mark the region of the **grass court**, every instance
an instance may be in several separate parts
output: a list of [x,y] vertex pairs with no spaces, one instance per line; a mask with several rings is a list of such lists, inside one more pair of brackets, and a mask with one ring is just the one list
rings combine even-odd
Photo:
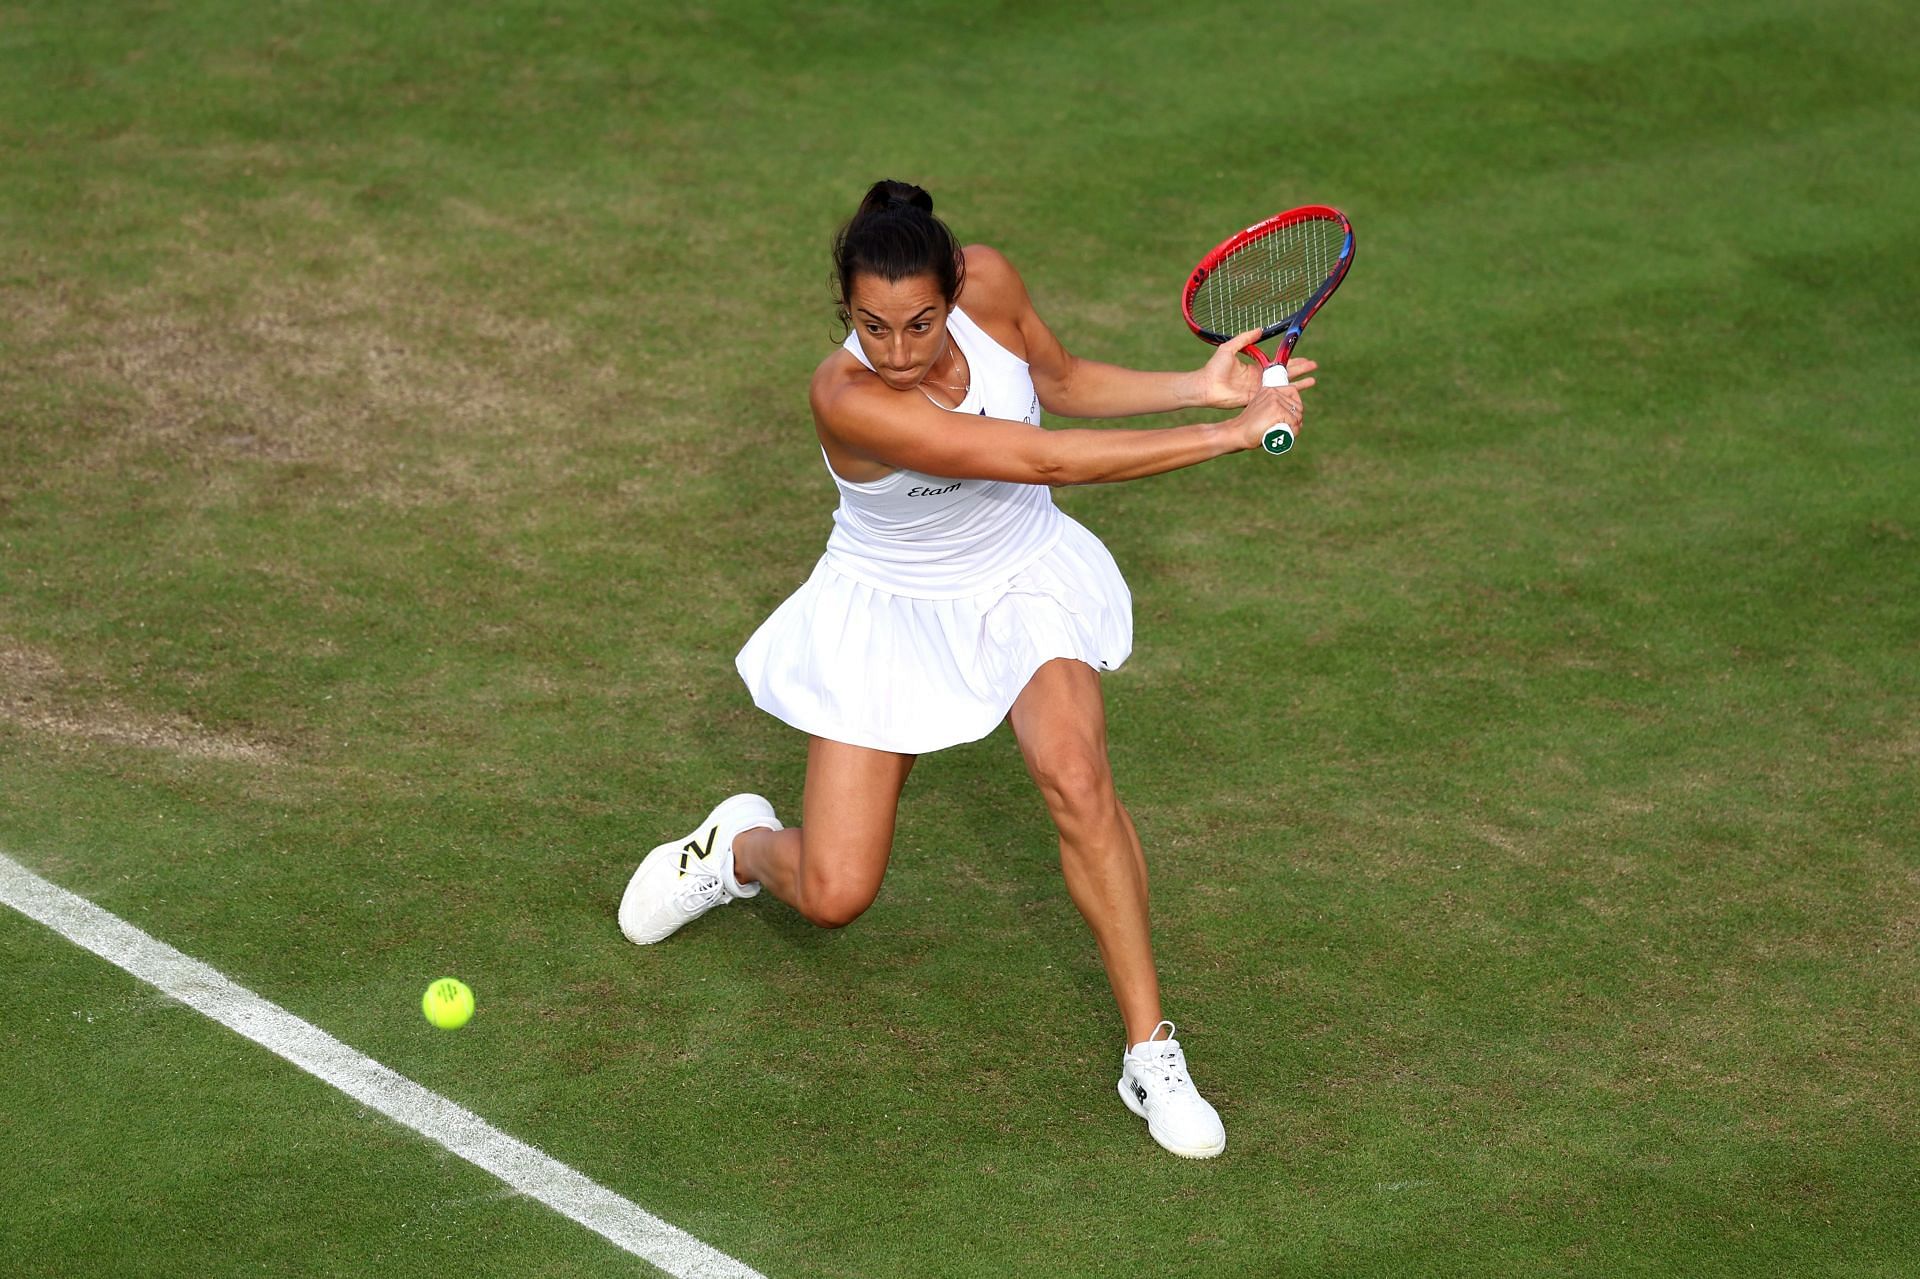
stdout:
[[[1884,0],[1428,5],[1372,0],[1323,11],[1196,3],[604,4],[0,2],[0,850],[775,1279],[912,1276],[1910,1276],[1920,1272],[1920,448],[1920,109],[1912,6]],[[820,554],[833,500],[806,414],[806,376],[833,340],[827,239],[877,177],[921,182],[959,235],[1006,251],[1069,350],[1148,368],[1197,364],[1177,298],[1194,259],[1233,228],[1302,202],[1340,205],[1358,229],[1357,265],[1299,348],[1324,365],[1300,448],[1059,497],[1112,548],[1136,593],[1137,652],[1106,684],[1117,774],[1149,851],[1166,1007],[1230,1133],[1221,1159],[1174,1160],[1117,1104],[1118,1024],[1092,946],[1059,881],[1051,829],[1008,733],[921,760],[908,786],[890,879],[866,918],[828,934],[765,900],[714,914],[653,952],[623,942],[613,908],[638,857],[741,788],[797,816],[804,741],[748,704],[731,655]],[[0,1271],[11,1275],[595,1276],[646,1273],[637,1260],[11,911],[0,911]],[[473,985],[480,1011],[458,1034],[425,1025],[418,995],[443,972]]]

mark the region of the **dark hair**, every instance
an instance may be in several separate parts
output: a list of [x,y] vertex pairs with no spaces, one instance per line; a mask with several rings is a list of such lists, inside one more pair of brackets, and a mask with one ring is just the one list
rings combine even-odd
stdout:
[[833,246],[839,320],[851,328],[850,297],[855,275],[871,273],[891,282],[932,273],[948,306],[957,298],[965,275],[961,246],[947,226],[933,214],[933,197],[917,185],[882,179],[869,189],[852,218],[835,235]]

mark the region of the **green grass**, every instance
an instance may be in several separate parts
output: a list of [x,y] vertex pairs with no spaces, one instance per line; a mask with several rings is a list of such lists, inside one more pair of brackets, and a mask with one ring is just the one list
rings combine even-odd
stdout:
[[[1229,5],[802,6],[43,4],[0,8],[0,848],[769,1275],[1897,1276],[1919,1273],[1920,520],[1919,94],[1905,64],[1919,25],[1896,3],[1358,5],[1254,29]],[[622,942],[611,909],[638,854],[746,786],[797,810],[802,742],[746,703],[730,656],[819,554],[832,499],[806,419],[803,379],[832,339],[826,237],[877,176],[921,180],[962,235],[1006,249],[1070,348],[1156,368],[1196,362],[1174,296],[1195,256],[1228,229],[1292,202],[1340,203],[1360,228],[1357,268],[1302,349],[1325,364],[1302,448],[1059,498],[1111,545],[1135,589],[1139,650],[1108,686],[1116,768],[1148,846],[1168,1007],[1232,1133],[1226,1157],[1199,1165],[1164,1157],[1111,1098],[1118,1030],[1093,950],[1058,881],[1049,826],[1005,731],[916,768],[882,900],[850,931],[818,933],[772,903],[726,911],[652,953]],[[0,1269],[10,1274],[615,1274],[639,1263],[10,912],[0,915]],[[474,985],[481,1011],[457,1036],[424,1025],[418,991],[443,971]]]

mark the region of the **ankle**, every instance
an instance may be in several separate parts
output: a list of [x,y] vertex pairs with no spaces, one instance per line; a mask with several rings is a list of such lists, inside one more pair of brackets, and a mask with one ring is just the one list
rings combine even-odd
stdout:
[[759,876],[753,868],[752,854],[760,839],[772,833],[767,828],[758,827],[738,833],[733,840],[729,855],[727,869],[729,874],[738,885],[745,886],[758,882]]
[[1153,1021],[1145,1023],[1145,1033],[1140,1033],[1141,1027],[1130,1023],[1126,1028],[1126,1043],[1123,1051],[1129,1052],[1156,1039],[1172,1039],[1176,1033],[1172,1023],[1157,1015]]

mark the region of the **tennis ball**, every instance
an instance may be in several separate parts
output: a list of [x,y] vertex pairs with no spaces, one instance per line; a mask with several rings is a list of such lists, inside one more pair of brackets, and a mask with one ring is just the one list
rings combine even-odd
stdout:
[[457,978],[445,977],[432,982],[422,997],[422,1011],[427,1020],[437,1027],[448,1030],[458,1029],[467,1023],[475,1009],[474,995],[468,986]]

